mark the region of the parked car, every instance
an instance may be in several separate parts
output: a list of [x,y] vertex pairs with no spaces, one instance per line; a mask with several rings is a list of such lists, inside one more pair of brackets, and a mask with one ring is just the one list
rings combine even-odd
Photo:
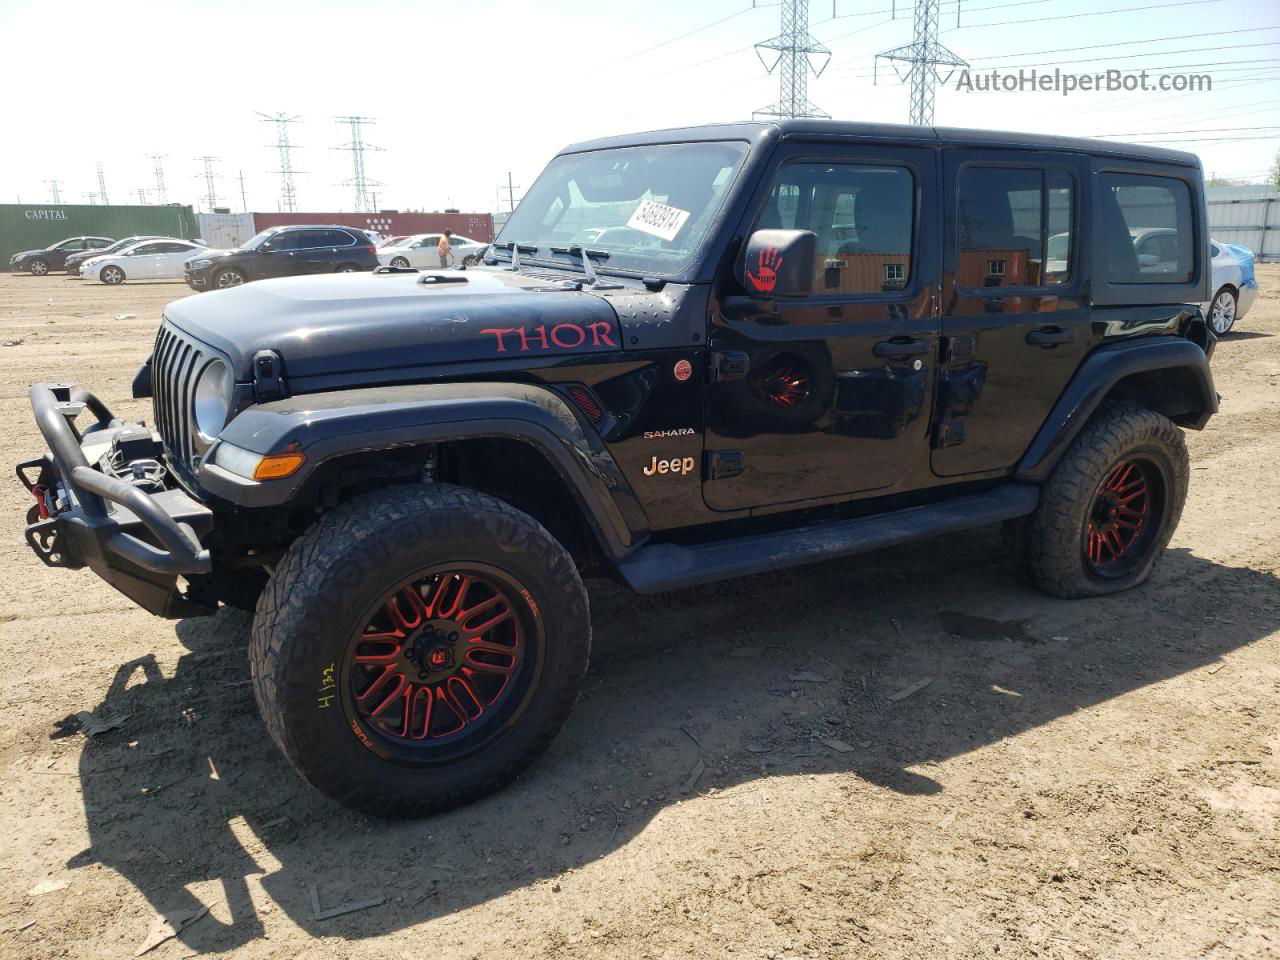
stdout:
[[185,277],[188,285],[197,290],[233,287],[246,282],[270,278],[320,273],[345,273],[373,270],[379,265],[375,244],[363,230],[340,225],[278,226],[262,231],[238,249],[192,258],[186,265]]
[[127,280],[156,279],[184,279],[185,264],[193,255],[207,250],[202,243],[174,238],[161,238],[140,241],[116,252],[87,260],[80,267],[80,279],[99,280],[106,285],[117,285]]
[[[385,266],[437,269],[441,266],[436,249],[442,234],[437,232],[415,235],[403,238],[399,244],[378,248],[378,261]],[[451,238],[451,246],[454,262],[472,265],[482,256],[489,244],[454,234]]]
[[1255,255],[1247,247],[1210,240],[1213,299],[1204,306],[1212,328],[1217,335],[1222,336],[1231,330],[1238,319],[1243,318],[1253,304],[1258,291],[1258,285],[1255,273]]
[[106,247],[98,249],[88,250],[73,254],[67,257],[64,264],[64,268],[68,276],[75,279],[80,279],[80,266],[89,259],[119,252],[143,240],[158,239],[164,239],[156,235],[139,235],[118,240]]
[[[120,422],[92,392],[59,383],[31,387],[42,453],[17,468],[34,500],[24,538],[45,565],[90,568],[149,612],[172,618],[214,614],[224,603],[256,610],[247,656],[264,729],[307,781],[337,801],[382,816],[415,816],[446,810],[495,790],[527,768],[561,729],[587,673],[592,627],[584,578],[608,577],[644,595],[762,573],[994,524],[1004,524],[1006,558],[1043,591],[1064,599],[1114,594],[1145,583],[1180,521],[1191,467],[1183,430],[1200,430],[1219,409],[1209,358],[1216,342],[1198,305],[1210,297],[1203,177],[1196,155],[1162,148],[1037,135],[787,119],[660,131],[574,144],[552,160],[521,201],[482,264],[464,271],[271,280],[169,303],[132,395],[151,398],[155,426]],[[1131,233],[1154,223],[1176,223],[1154,272],[1139,259]],[[65,598],[35,596],[53,581],[40,577],[27,601],[67,611],[83,591],[71,580]],[[1047,238],[1062,233],[1058,270],[1042,269]],[[86,410],[98,423],[77,433],[71,422]],[[74,377],[65,359],[51,373],[59,382]]]
[[379,248],[396,245],[409,238],[403,234],[398,236],[395,236],[379,239],[376,245]]
[[52,271],[65,269],[66,261],[70,255],[81,252],[98,250],[109,246],[114,242],[112,238],[85,236],[67,238],[47,248],[20,252],[11,256],[9,264],[11,271],[25,271],[38,276],[45,275]]

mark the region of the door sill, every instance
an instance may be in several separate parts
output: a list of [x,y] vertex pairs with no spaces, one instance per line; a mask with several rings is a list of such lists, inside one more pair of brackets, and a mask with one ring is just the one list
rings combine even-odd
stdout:
[[623,580],[637,593],[649,594],[675,590],[737,577],[843,557],[987,525],[1031,514],[1039,502],[1039,485],[1026,483],[1008,483],[980,494],[958,497],[938,503],[821,524],[810,524],[784,530],[689,546],[667,543],[644,546],[617,564]]

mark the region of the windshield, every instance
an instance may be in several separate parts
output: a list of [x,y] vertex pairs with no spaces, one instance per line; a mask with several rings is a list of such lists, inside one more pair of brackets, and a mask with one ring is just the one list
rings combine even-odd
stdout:
[[276,232],[276,228],[270,228],[259,233],[243,244],[239,249],[244,250],[253,250],[258,247]]
[[703,242],[748,149],[742,142],[711,142],[622,148],[559,156],[551,161],[505,225],[496,242],[537,246],[536,258],[549,259],[565,251],[550,248],[587,245],[591,253],[605,255],[601,268],[669,275],[685,269]]

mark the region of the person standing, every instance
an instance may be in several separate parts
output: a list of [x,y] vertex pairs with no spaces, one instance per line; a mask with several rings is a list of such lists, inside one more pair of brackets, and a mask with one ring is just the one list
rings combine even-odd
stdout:
[[449,229],[445,229],[440,238],[437,245],[437,252],[439,256],[440,264],[440,269],[447,268],[449,260],[452,256],[452,251],[450,239],[453,232]]

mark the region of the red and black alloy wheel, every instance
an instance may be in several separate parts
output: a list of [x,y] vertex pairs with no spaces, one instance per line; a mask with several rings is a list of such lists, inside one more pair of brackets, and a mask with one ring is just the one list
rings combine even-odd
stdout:
[[528,592],[505,571],[480,564],[444,565],[425,571],[391,590],[368,614],[348,646],[341,677],[343,700],[356,733],[373,751],[393,760],[415,764],[452,761],[491,740],[516,718],[538,668],[541,639]]
[[1115,464],[1098,485],[1086,516],[1083,547],[1088,568],[1094,575],[1104,578],[1124,576],[1147,559],[1147,555],[1158,538],[1163,512],[1164,483],[1161,473],[1151,461],[1130,457]]

